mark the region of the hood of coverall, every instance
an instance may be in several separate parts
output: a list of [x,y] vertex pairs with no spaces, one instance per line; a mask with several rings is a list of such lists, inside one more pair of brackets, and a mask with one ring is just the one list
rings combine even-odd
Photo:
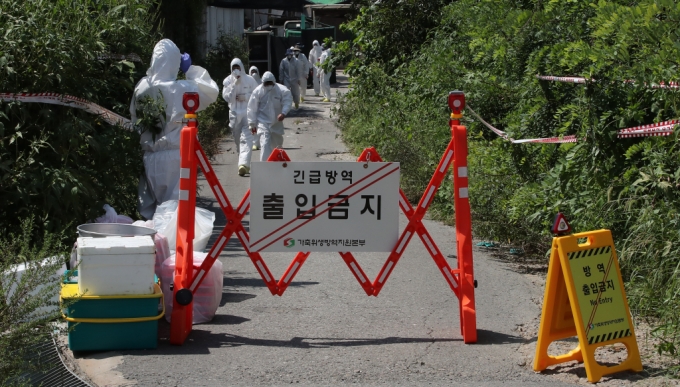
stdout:
[[151,65],[147,71],[147,75],[151,84],[159,82],[175,81],[180,67],[181,57],[180,51],[173,41],[167,39],[163,39],[156,44],[154,48],[151,61]]
[[276,83],[276,80],[272,72],[266,71],[262,77],[262,82],[263,84],[266,82],[270,81]]
[[249,75],[249,73],[246,73],[246,71],[242,62],[239,58],[235,58],[231,61],[230,68],[229,67],[230,71],[231,72],[234,65],[238,65],[241,71],[241,74],[245,74]]
[[313,43],[313,45],[319,46],[319,44],[318,40],[314,40]]
[[248,72],[248,75],[251,75],[253,70],[257,70],[256,71],[259,76],[259,69],[255,66],[251,66]]

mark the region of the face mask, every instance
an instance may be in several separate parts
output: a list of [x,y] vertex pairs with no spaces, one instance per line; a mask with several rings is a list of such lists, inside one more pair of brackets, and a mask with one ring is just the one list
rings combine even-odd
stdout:
[[288,60],[292,59],[292,55],[289,55],[287,56]]
[[266,91],[270,91],[272,90],[274,86],[272,85],[268,85],[264,86],[264,87]]
[[241,71],[239,69],[235,69],[233,70],[232,71],[232,75],[236,76],[234,77],[239,77],[241,75]]
[[253,72],[252,71],[251,76],[253,76],[253,77],[257,75],[257,72]]

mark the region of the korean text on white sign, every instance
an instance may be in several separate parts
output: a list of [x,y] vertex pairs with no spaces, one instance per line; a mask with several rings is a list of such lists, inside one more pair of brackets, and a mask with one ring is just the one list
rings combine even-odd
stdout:
[[400,163],[320,162],[253,162],[251,172],[250,235],[250,249],[254,252],[316,251],[339,252],[362,251],[392,251],[398,239],[399,189]]

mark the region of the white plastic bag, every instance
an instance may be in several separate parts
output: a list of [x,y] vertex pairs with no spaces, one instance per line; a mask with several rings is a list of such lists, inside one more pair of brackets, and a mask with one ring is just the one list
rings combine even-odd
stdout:
[[145,227],[154,229],[154,222],[151,220],[146,221],[142,220],[139,220],[134,222],[133,221],[132,225],[137,226]]
[[195,234],[193,244],[193,251],[201,251],[205,250],[209,240],[212,235],[215,217],[214,213],[206,209],[196,207],[195,220]]
[[[144,221],[138,221],[134,222],[130,217],[123,215],[118,215],[114,208],[113,208],[108,204],[104,204],[103,209],[105,210],[105,214],[101,217],[95,219],[95,223],[107,223],[130,224],[139,225],[143,226],[148,227]],[[69,269],[72,270],[76,268],[78,264],[77,255],[76,248],[77,250],[77,241],[73,247],[70,256],[69,265]]]
[[[171,200],[162,203],[157,208],[153,218],[153,228],[158,232],[166,236],[171,250],[175,250],[176,243],[177,223],[177,209],[179,204],[177,200]],[[193,251],[201,251],[205,249],[212,234],[215,217],[214,213],[208,210],[202,208],[196,207],[195,216],[195,231],[193,246]]]
[[118,215],[114,208],[113,208],[108,204],[104,204],[103,208],[106,214],[101,217],[95,219],[95,223],[111,223],[128,224],[132,224],[133,220],[129,217],[124,215]]
[[[194,294],[193,301],[193,324],[205,323],[211,321],[214,317],[221,301],[223,284],[222,262],[216,260],[201,284]],[[166,310],[165,317],[168,322],[170,322],[172,313],[173,303],[173,292],[171,289],[174,279],[175,267],[175,256],[173,253],[163,264],[161,285],[164,297],[164,301]],[[208,253],[194,252],[193,257],[194,275],[197,272]]]

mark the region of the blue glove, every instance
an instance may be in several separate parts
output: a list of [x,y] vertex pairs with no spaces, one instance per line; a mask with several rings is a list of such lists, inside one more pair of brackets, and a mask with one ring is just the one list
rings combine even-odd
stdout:
[[185,53],[181,55],[180,70],[184,73],[186,73],[191,65],[191,59],[189,53]]

